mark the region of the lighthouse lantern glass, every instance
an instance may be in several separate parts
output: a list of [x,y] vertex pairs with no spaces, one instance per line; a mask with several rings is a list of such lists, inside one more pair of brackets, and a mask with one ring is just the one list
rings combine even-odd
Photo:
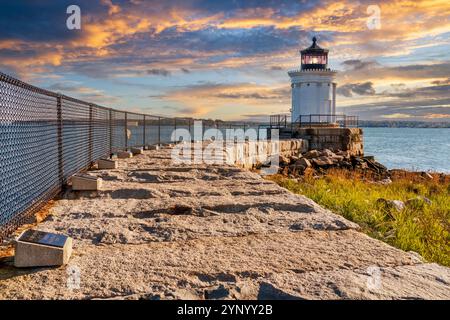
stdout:
[[327,56],[324,54],[318,54],[320,55],[314,54],[307,54],[302,57],[302,64],[309,64],[307,65],[316,64],[323,65],[327,64]]

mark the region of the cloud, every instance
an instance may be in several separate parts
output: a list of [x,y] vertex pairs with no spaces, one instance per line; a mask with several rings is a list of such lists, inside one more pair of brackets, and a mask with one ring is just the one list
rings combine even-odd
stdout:
[[65,81],[66,82],[61,82],[52,84],[44,87],[51,91],[58,92],[90,103],[107,104],[116,103],[120,101],[119,97],[110,95],[105,93],[104,91],[84,86],[81,83]]
[[[102,80],[102,90],[96,94],[115,94],[117,86],[116,80],[127,79],[130,98],[124,102],[133,107],[138,103],[136,96],[152,99],[151,103],[165,103],[171,98],[179,110],[206,114],[223,113],[257,113],[261,110],[287,110],[290,104],[289,81],[284,71],[299,65],[298,50],[310,45],[312,35],[317,35],[321,46],[329,48],[331,66],[343,68],[338,74],[339,105],[381,105],[402,108],[420,101],[423,107],[434,106],[447,99],[444,85],[449,85],[450,63],[448,56],[450,24],[450,8],[444,0],[388,0],[380,2],[382,30],[369,30],[366,25],[368,0],[322,1],[241,0],[222,2],[195,0],[181,1],[177,0],[157,1],[124,0],[76,1],[82,9],[82,31],[70,31],[65,27],[66,7],[74,2],[68,0],[50,1],[3,1],[0,16],[0,69],[12,72],[25,80],[61,76],[62,80]],[[194,82],[201,79],[209,80],[202,85]]]
[[375,95],[376,93],[374,88],[373,87],[373,83],[369,81],[370,82],[358,83],[346,84],[337,88],[337,93],[346,97],[352,97],[354,93],[355,94],[360,95]]
[[432,84],[437,85],[443,85],[450,84],[450,78],[448,78],[444,80],[436,80],[431,82]]
[[382,94],[390,97],[403,98],[413,99],[422,98],[429,98],[433,99],[437,98],[450,97],[450,84],[448,85],[442,85],[430,86],[414,88],[410,89],[408,88],[394,92],[388,92]]
[[443,80],[448,78],[448,74],[450,74],[450,61],[443,61],[443,62],[431,64],[414,64],[399,66],[387,66],[376,63],[367,64],[362,68],[352,68],[346,69],[338,73],[338,77],[339,83],[344,84],[354,82],[368,81],[368,79],[375,84],[377,82],[396,82],[401,81],[404,83],[419,80],[426,80],[435,81],[435,79]]
[[440,119],[438,120],[450,119],[450,113],[445,114],[443,113],[428,113],[423,116],[425,120],[426,119]]
[[280,71],[285,70],[283,67],[279,66],[272,66],[271,65],[270,70],[276,71]]
[[413,117],[409,114],[401,113],[393,113],[391,114],[387,114],[379,116],[382,118],[389,119],[402,119],[409,118]]
[[150,75],[155,75],[168,76],[172,73],[168,70],[164,69],[149,69],[145,71],[147,72],[146,73]]
[[363,61],[359,59],[352,59],[350,60],[346,60],[342,62],[342,64],[343,66],[352,70],[358,70],[372,68],[380,65],[375,61]]

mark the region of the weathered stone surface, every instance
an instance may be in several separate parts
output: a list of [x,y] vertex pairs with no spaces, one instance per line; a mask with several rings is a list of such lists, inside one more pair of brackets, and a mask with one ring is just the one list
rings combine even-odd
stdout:
[[380,199],[377,199],[377,203],[381,206],[386,207],[384,208],[390,209],[392,208],[398,211],[400,211],[404,209],[405,208],[405,204],[403,201],[399,200],[391,200],[382,198],[378,198]]
[[321,150],[320,155],[325,157],[332,158],[335,156],[335,152],[334,154],[331,150],[327,149],[323,149],[325,150]]
[[417,197],[406,200],[404,204],[408,207],[419,208],[425,206],[423,205],[428,205],[432,204],[432,202],[429,198],[422,196],[417,196]]
[[319,157],[321,158],[316,158],[312,159],[312,162],[315,166],[320,167],[325,167],[333,164],[333,161],[331,159],[324,157]]
[[124,159],[131,158],[133,157],[133,153],[128,151],[121,151],[117,153],[117,157],[120,159]]
[[84,174],[77,174],[71,178],[72,188],[73,191],[93,191],[100,190],[102,186],[102,180],[103,179],[92,176]]
[[[207,298],[230,299],[296,299],[300,298],[329,299],[355,298],[360,299],[393,299],[410,297],[432,299],[450,299],[449,281],[450,269],[433,264],[425,264],[414,254],[402,251],[360,233],[357,225],[321,207],[306,197],[295,195],[252,172],[225,165],[175,165],[171,163],[169,149],[145,151],[143,156],[122,160],[118,170],[97,172],[104,180],[104,189],[94,195],[90,193],[68,193],[52,207],[50,218],[37,226],[41,230],[65,233],[74,238],[74,252],[68,266],[55,269],[32,269],[25,272],[5,263],[0,268],[0,299],[94,299],[203,299]],[[381,267],[382,286],[375,292],[367,286],[369,270],[375,266]],[[67,287],[68,267],[77,267],[80,271],[80,288],[71,290]]]
[[118,166],[117,160],[103,159],[101,159],[97,161],[97,165],[99,170],[114,169],[116,169]]
[[320,152],[317,150],[311,150],[307,152],[303,155],[304,158],[311,159],[316,158],[320,156]]
[[302,127],[294,129],[293,135],[299,138],[307,140],[308,144],[308,148],[312,150],[315,149],[321,150],[325,149],[336,150],[343,150],[347,151],[352,155],[360,156],[364,154],[363,141],[362,142],[363,130],[360,128],[341,128],[337,127],[335,128],[331,127],[301,128]]
[[295,164],[298,165],[300,165],[304,167],[304,168],[308,168],[312,166],[312,165],[309,160],[305,158],[300,158],[302,159],[297,160]]
[[136,148],[134,147],[130,149],[131,153],[134,155],[139,154],[143,154],[143,148],[139,147],[141,148]]
[[[16,241],[15,246],[14,266],[19,268],[30,267],[58,266],[67,264],[72,252],[72,239],[69,237],[64,237],[64,242],[57,246],[53,246],[40,243],[35,243],[22,240],[23,232]],[[45,235],[49,237],[54,235]]]

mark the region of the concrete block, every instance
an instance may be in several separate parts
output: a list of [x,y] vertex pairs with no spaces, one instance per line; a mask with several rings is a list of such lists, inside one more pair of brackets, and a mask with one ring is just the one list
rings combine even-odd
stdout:
[[99,190],[101,187],[102,183],[102,179],[84,174],[77,174],[71,178],[72,184],[72,190],[75,191],[92,191]]
[[133,157],[133,153],[128,151],[121,151],[117,153],[118,158],[121,159],[131,158]]
[[67,264],[72,252],[72,238],[64,235],[44,232],[35,230],[26,230],[16,239],[14,263],[15,267],[33,267],[58,266]]
[[159,145],[151,145],[147,147],[147,150],[159,150]]
[[132,149],[131,147],[131,151],[133,155],[138,154],[143,154],[143,149],[142,147],[138,148],[133,147]]
[[110,169],[117,169],[118,165],[118,164],[116,160],[105,159],[101,159],[97,161],[97,165],[99,170]]

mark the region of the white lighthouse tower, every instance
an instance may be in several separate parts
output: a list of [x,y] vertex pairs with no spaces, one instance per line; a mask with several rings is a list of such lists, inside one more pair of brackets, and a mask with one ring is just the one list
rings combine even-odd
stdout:
[[336,71],[328,70],[328,50],[321,48],[317,45],[317,40],[314,36],[312,45],[308,48],[300,51],[301,55],[301,66],[299,70],[294,70],[287,72],[291,79],[292,97],[292,105],[291,110],[292,122],[297,122],[312,121],[316,123],[321,122],[334,123],[336,111]]

